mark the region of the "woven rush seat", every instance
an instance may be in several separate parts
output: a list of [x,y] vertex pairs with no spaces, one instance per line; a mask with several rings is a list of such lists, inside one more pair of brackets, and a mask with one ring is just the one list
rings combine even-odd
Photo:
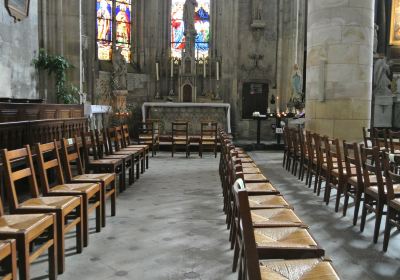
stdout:
[[86,174],[78,175],[73,177],[73,181],[87,181],[89,182],[101,180],[103,182],[107,185],[115,179],[115,174],[109,173],[104,173],[102,174]]
[[245,163],[253,163],[254,162],[252,158],[248,157],[244,158],[240,158],[240,160],[242,164]]
[[247,183],[246,185],[246,189],[249,194],[260,193],[279,193],[279,191],[270,183]]
[[277,208],[275,209],[267,209],[251,210],[251,215],[254,228],[255,227],[289,227],[293,226],[298,227],[304,225],[294,212],[293,210],[285,208]]
[[14,215],[5,215],[0,217],[0,233],[8,233],[6,232],[12,233],[23,232],[28,229],[32,227],[37,226],[41,223],[46,223],[53,218],[49,215],[43,214],[26,214],[20,215],[16,214]]
[[[378,186],[370,186],[372,187],[367,188],[366,192],[373,194],[378,195]],[[398,185],[393,185],[393,189],[394,193],[396,196],[400,196],[400,184],[396,184]],[[387,193],[387,188],[385,184],[384,189],[385,196]]]
[[243,178],[246,183],[249,182],[268,182],[268,179],[262,174],[243,174]]
[[389,202],[390,206],[391,207],[400,211],[400,198],[395,198],[397,199],[394,199]]
[[243,163],[242,161],[242,168],[250,168],[257,167],[257,165],[253,162]]
[[258,174],[262,173],[260,169],[256,167],[251,167],[247,168],[243,168],[243,173],[246,174]]
[[297,248],[314,248],[318,246],[316,242],[309,233],[307,229],[303,228],[295,227],[272,227],[270,228],[254,228],[254,234],[256,243],[258,248],[280,248],[284,247]]
[[236,157],[239,158],[249,158],[249,155],[246,153],[238,153]]
[[32,208],[41,208],[58,209],[62,209],[74,204],[78,204],[80,203],[80,199],[79,197],[67,196],[56,196],[52,197],[48,196],[49,197],[44,197],[32,198],[27,200],[23,202],[19,205],[21,209]]
[[102,159],[94,160],[90,160],[90,163],[93,164],[116,164],[121,161],[119,160],[121,159],[113,159],[107,158],[109,159]]
[[290,208],[290,206],[288,202],[280,195],[262,195],[258,196],[249,196],[248,201],[249,201],[249,205],[251,209],[262,209],[283,208]]
[[87,192],[89,193],[95,191],[99,188],[98,184],[88,183],[76,183],[72,184],[65,184],[57,185],[51,188],[51,193],[55,193],[60,192],[60,193],[67,192],[75,192],[78,194],[83,192]]
[[313,280],[317,279],[332,280],[336,280],[340,279],[333,267],[330,261],[321,259],[297,259],[295,260],[261,260],[260,265],[261,279],[264,280]]

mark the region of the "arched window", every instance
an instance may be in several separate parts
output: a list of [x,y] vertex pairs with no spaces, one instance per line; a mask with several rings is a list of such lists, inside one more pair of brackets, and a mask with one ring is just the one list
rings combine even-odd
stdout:
[[[197,32],[195,43],[196,57],[208,57],[209,46],[210,28],[210,0],[197,0],[198,6],[195,10],[195,28]],[[183,14],[185,0],[172,0],[171,9],[171,55],[176,58],[180,58],[184,49],[185,45]]]
[[122,54],[125,58],[127,62],[131,62],[131,32],[132,26],[131,24],[132,20],[131,15],[132,5],[131,0],[97,0],[97,5],[96,9],[97,13],[97,42],[98,60],[111,60],[113,47],[120,49],[122,49]]

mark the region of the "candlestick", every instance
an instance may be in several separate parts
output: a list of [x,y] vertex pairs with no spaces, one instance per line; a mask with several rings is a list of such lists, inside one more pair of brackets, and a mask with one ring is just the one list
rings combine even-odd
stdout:
[[216,64],[216,80],[219,81],[219,61],[217,61]]
[[156,80],[159,81],[159,64],[160,63],[156,62]]
[[206,78],[206,60],[204,54],[203,57],[203,77]]
[[171,69],[171,75],[170,73],[172,79],[174,75],[174,62],[172,56],[171,58],[171,67],[170,65]]

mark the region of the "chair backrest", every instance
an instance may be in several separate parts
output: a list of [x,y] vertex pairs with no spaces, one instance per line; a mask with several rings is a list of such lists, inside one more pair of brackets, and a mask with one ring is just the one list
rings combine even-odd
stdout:
[[117,131],[115,127],[109,127],[107,130],[107,135],[109,146],[108,146],[110,154],[113,154],[113,150],[118,151],[122,148],[121,147],[119,143],[117,135]]
[[306,142],[305,144],[307,149],[308,155],[308,161],[312,163],[316,158],[315,143],[314,143],[312,134],[310,131],[306,131]]
[[[130,140],[129,135],[129,130],[126,135],[125,133],[124,133],[121,126],[116,126],[115,129],[116,135],[116,139],[118,142],[119,147],[123,148],[127,147],[127,146]],[[129,139],[127,140],[126,141],[126,136]],[[128,141],[128,143],[124,142],[127,141]]]
[[384,184],[383,180],[379,147],[365,148],[362,144],[361,149],[361,159],[363,170],[364,188],[367,189],[372,186],[370,179],[370,175],[375,175],[377,179],[378,193],[379,197],[384,198],[385,195],[384,190]]
[[59,141],[54,141],[46,144],[42,144],[38,143],[34,146],[37,153],[37,160],[39,169],[40,181],[42,187],[45,194],[49,193],[51,189],[51,186],[49,182],[49,172],[53,171],[56,176],[56,184],[65,184],[64,177],[60,157],[58,150],[60,146]]
[[248,198],[248,194],[245,188],[244,183],[242,179],[238,179],[233,185],[232,189],[233,189],[235,204],[238,209],[236,218],[239,225],[243,225],[241,227],[239,226],[240,233],[243,240],[243,245],[244,253],[248,276],[248,280],[261,280],[261,274],[259,264],[259,258],[256,245],[249,203]]
[[299,131],[296,129],[290,129],[289,131],[291,143],[291,145],[295,154],[295,155],[299,156],[300,154],[300,150],[299,135]]
[[[72,165],[75,165],[78,173],[78,175],[80,175],[84,174],[84,170],[82,160],[80,153],[79,145],[78,141],[78,137],[73,137],[75,138],[62,139],[61,143],[61,147],[62,157],[64,163],[65,173],[68,181],[70,182],[74,176],[72,170]],[[85,149],[83,146],[83,150],[85,151]]]
[[373,145],[374,145],[380,148],[384,148],[386,152],[387,151],[389,150],[389,143],[387,135],[387,129],[382,129],[374,128],[373,131]]
[[172,122],[172,137],[174,140],[174,137],[185,137],[187,141],[188,139],[188,126],[189,126],[188,122]]
[[218,123],[216,122],[201,122],[201,139],[203,139],[205,137],[211,137],[216,141],[217,141],[217,137]]
[[129,128],[127,124],[125,124],[120,127],[119,126],[120,130],[119,131],[117,127],[117,133],[121,133],[122,139],[122,143],[121,141],[122,147],[126,147],[130,145],[131,145],[131,141],[129,132]]
[[391,153],[395,153],[396,151],[400,151],[400,131],[394,132],[396,131],[389,130],[389,141],[390,151]]
[[[361,164],[360,157],[359,147],[357,143],[348,143],[345,141],[343,141],[344,159],[346,168],[346,172],[347,176],[355,176],[357,177],[357,181],[361,183],[363,182],[363,177]],[[353,171],[353,170],[354,166],[356,170],[355,175]]]
[[387,190],[387,201],[392,200],[396,198],[394,190],[394,185],[400,184],[400,174],[396,174],[395,171],[396,171],[398,167],[399,166],[395,164],[390,162],[388,153],[384,153],[382,157],[382,166],[384,171],[385,179]]
[[104,157],[105,155],[109,155],[110,153],[109,143],[108,140],[105,130],[101,130],[95,129],[97,130],[94,130],[96,146],[97,151],[97,155],[100,159]]
[[343,164],[340,146],[339,140],[337,139],[330,140],[328,137],[324,137],[324,143],[325,143],[327,163],[329,171],[332,171],[334,168],[334,163],[336,163],[339,174],[341,177],[343,174]]
[[298,132],[298,137],[300,150],[301,156],[305,157],[307,153],[306,139],[305,138],[304,130],[300,129]]
[[151,141],[153,144],[155,140],[155,127],[153,122],[145,121],[147,122],[141,122],[137,124],[138,126],[138,137],[137,139],[139,144],[145,143],[149,141]]
[[371,146],[369,145],[373,145],[373,138],[371,134],[371,129],[364,127],[363,128],[363,132],[364,146],[367,148]]
[[[85,166],[90,163],[90,159],[91,155],[96,161],[98,159],[97,148],[95,140],[93,131],[90,131],[86,132],[82,132],[81,136],[83,148],[83,156],[85,164]],[[77,139],[78,142],[78,136],[76,139]]]
[[9,201],[9,205],[11,212],[15,211],[19,207],[19,203],[16,183],[19,181],[24,179],[28,181],[28,183],[30,190],[31,198],[35,198],[39,197],[39,190],[36,178],[32,156],[31,150],[28,144],[23,148],[11,151],[3,148],[2,153],[3,164],[5,172],[5,178]]

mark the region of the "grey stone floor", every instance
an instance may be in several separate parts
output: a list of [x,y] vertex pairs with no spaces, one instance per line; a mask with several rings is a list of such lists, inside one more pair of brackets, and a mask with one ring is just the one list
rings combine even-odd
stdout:
[[[169,153],[160,153],[157,157],[151,160],[150,169],[132,186],[117,199],[117,217],[107,218],[107,227],[100,233],[91,233],[89,247],[80,255],[74,254],[74,239],[68,238],[67,245],[66,272],[58,279],[129,279],[133,280],[162,279],[170,280],[197,279],[207,280],[228,279],[236,279],[236,275],[231,273],[232,253],[229,249],[228,236],[221,208],[222,199],[218,171],[218,160],[209,154],[202,159],[193,154],[190,160],[185,159],[183,154],[178,154],[172,161]],[[400,279],[400,238],[398,234],[391,239],[390,249],[385,255],[382,251],[382,234],[377,245],[372,244],[373,219],[369,220],[364,233],[359,233],[359,227],[352,227],[351,216],[343,217],[333,211],[333,203],[327,206],[305,186],[281,167],[282,154],[278,152],[253,152],[253,157],[266,174],[294,207],[296,212],[305,223],[309,224],[316,239],[326,250],[326,255],[333,259],[335,265],[342,279]],[[47,263],[43,257],[32,268],[32,274],[38,279],[46,279]],[[94,230],[94,224],[92,220],[90,229]]]

